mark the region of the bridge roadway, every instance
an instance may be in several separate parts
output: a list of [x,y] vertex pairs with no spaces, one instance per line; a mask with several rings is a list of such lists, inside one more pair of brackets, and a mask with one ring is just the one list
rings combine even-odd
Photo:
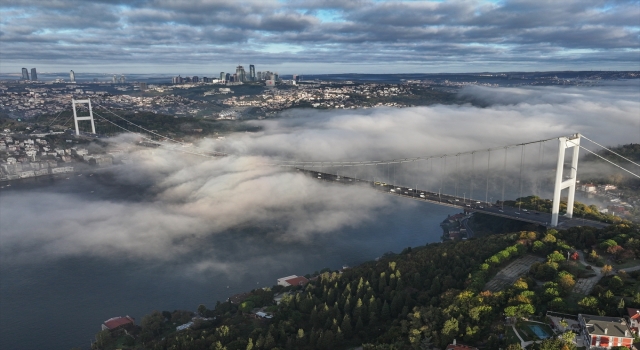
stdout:
[[[319,180],[330,182],[340,183],[346,185],[356,185],[367,186],[375,190],[389,194],[450,207],[464,209],[469,212],[476,212],[540,225],[549,227],[551,220],[551,214],[534,210],[520,209],[516,207],[497,205],[474,199],[453,196],[448,194],[439,193],[378,182],[370,181],[312,170],[297,168],[297,170]],[[600,228],[608,226],[609,224],[596,221],[578,218],[568,218],[560,216],[557,228],[566,228],[578,226],[589,226]]]

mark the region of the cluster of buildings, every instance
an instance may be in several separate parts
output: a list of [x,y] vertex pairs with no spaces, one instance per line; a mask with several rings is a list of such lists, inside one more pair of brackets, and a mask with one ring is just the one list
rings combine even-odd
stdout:
[[622,317],[611,317],[585,314],[571,315],[561,314],[553,312],[547,312],[547,319],[552,329],[560,333],[571,331],[577,335],[574,341],[577,346],[588,350],[593,349],[610,349],[625,346],[631,349],[635,349],[634,344],[635,338],[638,334],[638,330],[640,317],[640,310],[633,308],[626,308],[626,314]]
[[623,217],[629,217],[634,212],[636,208],[640,208],[640,198],[626,196],[628,197],[626,201],[622,199],[623,195],[623,191],[618,190],[617,186],[610,184],[602,184],[598,185],[591,183],[585,183],[579,185],[577,189],[586,193],[590,198],[595,196],[609,203],[599,211],[602,213]]
[[[232,83],[238,83],[264,81],[267,86],[274,86],[276,82],[280,81],[280,78],[277,72],[265,71],[266,72],[255,71],[255,67],[252,63],[249,67],[249,71],[247,72],[244,67],[240,65],[236,67],[235,73],[225,72],[220,72],[219,76],[215,78],[201,77],[196,76],[190,77],[177,76],[172,78],[172,84],[199,83],[219,83],[223,84]],[[298,81],[298,76],[294,75],[294,81]]]
[[244,106],[259,107],[264,113],[275,112],[294,107],[333,108],[349,109],[354,108],[365,108],[383,106],[390,106],[401,107],[405,105],[397,102],[381,102],[376,100],[401,95],[412,95],[411,88],[405,85],[387,84],[365,84],[334,86],[327,86],[319,84],[303,84],[291,89],[276,89],[266,90],[263,94],[255,96],[234,96],[221,101],[228,106]]
[[0,139],[0,181],[4,181],[67,173],[71,173],[80,163],[84,163],[100,167],[110,166],[113,162],[112,156],[103,154],[90,154],[86,149],[72,145],[72,140],[66,140],[70,147],[57,147],[51,144],[42,136],[23,136],[18,139],[11,135],[10,130],[6,129]]

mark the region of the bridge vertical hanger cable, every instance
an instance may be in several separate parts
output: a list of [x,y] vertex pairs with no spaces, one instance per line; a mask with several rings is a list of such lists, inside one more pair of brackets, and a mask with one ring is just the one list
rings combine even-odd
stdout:
[[459,154],[456,154],[456,172],[454,178],[455,176],[455,197],[458,197],[458,186],[459,170]]
[[[433,173],[433,158],[431,158],[429,159],[430,165],[430,175],[432,178],[432,179],[434,178]],[[430,191],[433,192],[435,191]]]
[[489,185],[490,167],[491,154],[491,150],[489,148],[488,153],[487,167],[486,182],[486,186],[485,201],[487,204],[488,206],[488,199]]
[[506,170],[507,156],[507,152],[508,148],[506,147],[503,149],[505,150],[504,157],[503,168],[502,185],[502,189],[501,206],[503,210],[504,208],[504,202],[505,190]]
[[473,196],[473,186],[474,180],[475,162],[475,151],[471,153],[472,159],[472,167],[470,185],[470,194],[469,198],[470,202],[471,203]]
[[[443,166],[440,167],[440,186],[438,191],[439,201],[441,201],[441,197],[443,181],[443,175],[444,177],[443,170]],[[443,157],[441,157],[441,165],[444,161]]]
[[522,177],[523,169],[524,153],[525,149],[523,144],[521,147],[521,159],[520,166],[519,193],[519,198],[520,200],[518,202],[519,206],[518,207],[518,211],[521,212],[522,196],[522,186],[523,188]]

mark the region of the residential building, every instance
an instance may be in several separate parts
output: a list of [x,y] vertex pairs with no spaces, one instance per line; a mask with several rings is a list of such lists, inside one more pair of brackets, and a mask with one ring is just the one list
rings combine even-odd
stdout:
[[302,276],[293,275],[289,276],[277,279],[277,284],[285,287],[290,286],[305,285],[307,284],[309,280]]
[[627,312],[628,314],[627,319],[631,332],[638,334],[638,331],[640,327],[640,309],[632,308],[627,308]]
[[592,315],[579,314],[578,318],[582,332],[583,341],[587,350],[592,349],[610,349],[617,346],[624,346],[631,347],[634,339],[632,335],[625,319],[620,317],[608,317]]
[[124,328],[130,325],[134,325],[135,321],[135,319],[127,315],[128,316],[122,317],[114,317],[107,320],[102,324],[102,330],[108,330],[112,331],[120,328]]

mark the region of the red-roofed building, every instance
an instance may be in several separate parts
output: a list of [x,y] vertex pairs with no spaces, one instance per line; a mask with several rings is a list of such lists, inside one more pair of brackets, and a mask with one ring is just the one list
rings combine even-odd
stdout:
[[119,328],[123,328],[129,325],[134,325],[135,321],[132,317],[128,316],[122,317],[117,317],[111,318],[105,321],[102,325],[102,330],[107,330],[107,329],[112,331]]
[[291,275],[293,276],[282,277],[284,278],[277,279],[277,284],[285,287],[290,286],[299,286],[306,285],[309,281],[308,279],[302,276]]
[[640,309],[631,308],[627,308],[628,315],[627,318],[629,322],[629,327],[631,331],[637,334],[639,330],[640,326]]

